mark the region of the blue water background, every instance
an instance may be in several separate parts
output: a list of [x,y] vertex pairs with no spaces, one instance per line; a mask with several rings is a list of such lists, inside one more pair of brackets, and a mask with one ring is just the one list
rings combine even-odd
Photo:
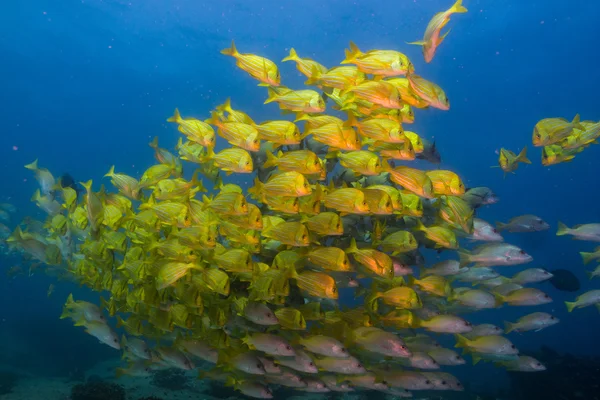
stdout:
[[[527,267],[565,268],[574,272],[582,282],[581,292],[600,286],[600,280],[588,282],[578,251],[591,250],[594,245],[554,236],[558,219],[569,225],[600,221],[598,160],[600,148],[591,147],[569,164],[542,167],[539,149],[531,147],[532,127],[545,116],[600,120],[598,58],[600,3],[589,1],[464,1],[470,13],[452,16],[452,30],[431,64],[424,64],[420,48],[404,43],[420,39],[431,16],[452,4],[446,0],[313,1],[139,1],[5,0],[0,25],[0,86],[2,90],[0,113],[0,200],[15,203],[20,210],[15,222],[26,215],[44,217],[29,198],[37,187],[31,173],[22,167],[36,158],[57,176],[67,171],[78,180],[94,179],[94,190],[110,181],[101,178],[114,163],[118,171],[138,176],[155,161],[147,143],[156,135],[161,145],[173,151],[180,134],[166,120],[178,106],[183,115],[206,119],[210,110],[230,96],[234,107],[250,114],[257,122],[281,117],[275,104],[263,105],[267,91],[234,65],[234,60],[218,53],[235,39],[240,52],[258,53],[278,62],[284,85],[299,89],[304,79],[292,63],[279,63],[293,46],[300,56],[313,58],[330,67],[339,64],[351,39],[362,49],[396,49],[408,54],[419,74],[441,85],[451,101],[451,111],[416,110],[416,123],[408,128],[437,143],[443,158],[442,167],[457,171],[468,186],[490,186],[501,198],[500,204],[480,210],[479,216],[491,222],[526,213],[538,214],[552,225],[551,231],[534,234],[506,234],[506,240],[526,249],[536,260]],[[0,315],[3,331],[15,333],[31,349],[32,357],[43,357],[63,366],[81,357],[82,347],[93,358],[113,356],[117,353],[58,318],[63,301],[71,290],[80,298],[97,299],[96,295],[67,283],[58,284],[50,300],[45,295],[51,279],[37,273],[33,277],[0,278]],[[539,333],[511,334],[510,338],[521,349],[535,349],[542,343],[563,352],[600,354],[597,338],[600,316],[593,306],[568,315],[562,301],[576,297],[542,285],[555,302],[543,307],[508,307],[483,315],[467,315],[475,322],[501,323],[534,311],[550,311],[562,320],[561,324]],[[497,150],[504,147],[517,151],[527,144],[532,163],[505,177],[497,166]],[[18,260],[0,260],[3,270]],[[508,276],[523,268],[507,270]],[[186,177],[193,170],[188,163]]]

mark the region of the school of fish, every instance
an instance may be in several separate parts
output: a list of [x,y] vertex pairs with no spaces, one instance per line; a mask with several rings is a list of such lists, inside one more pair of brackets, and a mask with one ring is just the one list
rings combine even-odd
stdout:
[[[482,360],[513,371],[533,372],[546,369],[537,359],[521,354],[509,339],[511,332],[539,331],[558,323],[557,317],[536,311],[502,327],[489,324],[471,325],[467,314],[486,309],[547,304],[553,300],[534,285],[553,276],[539,267],[512,274],[509,267],[532,262],[532,257],[519,247],[504,242],[501,232],[535,232],[549,229],[548,223],[533,215],[524,215],[494,226],[476,216],[476,209],[499,201],[487,187],[467,189],[458,174],[448,170],[421,170],[408,165],[417,158],[439,164],[441,158],[434,144],[404,128],[416,119],[413,109],[432,108],[449,111],[450,103],[442,88],[415,73],[412,62],[395,49],[362,51],[352,42],[340,66],[328,68],[314,60],[300,57],[293,48],[283,62],[294,61],[309,87],[297,91],[284,86],[276,63],[257,55],[240,53],[234,44],[221,52],[234,58],[237,66],[266,87],[266,104],[273,103],[294,118],[259,122],[233,106],[229,99],[201,120],[183,116],[176,110],[168,120],[182,135],[175,155],[154,141],[150,144],[157,162],[138,178],[119,173],[117,165],[105,175],[116,191],[89,180],[82,196],[34,162],[27,165],[40,184],[32,200],[49,216],[44,222],[30,220],[10,233],[1,230],[8,244],[29,257],[32,263],[43,263],[45,272],[101,292],[101,305],[68,297],[62,315],[103,343],[122,352],[127,363],[116,371],[117,375],[148,376],[157,368],[199,369],[199,377],[223,382],[251,398],[272,398],[278,386],[304,392],[344,392],[373,390],[408,398],[418,390],[463,390],[462,384],[450,373],[440,371],[467,362],[456,350],[442,347],[433,335],[453,335],[458,348],[477,362]],[[552,121],[537,124],[533,143],[546,146],[559,158],[596,140],[585,123]],[[439,34],[452,14],[467,12],[459,0],[448,10],[433,17],[420,44],[428,63],[447,34]],[[567,228],[561,225],[558,233],[600,242],[600,224]],[[426,266],[418,247],[433,249],[455,256]],[[568,309],[600,303],[600,290],[580,296]],[[255,181],[250,189],[225,181],[231,175],[248,174]],[[503,153],[510,171],[526,159],[525,154]],[[354,306],[340,307],[339,297],[355,297]],[[587,262],[600,259],[600,250],[582,255]],[[195,171],[189,181],[184,178],[184,168]],[[120,338],[109,315],[125,333]],[[461,243],[477,243],[469,251]],[[327,107],[336,111],[336,116],[326,113]]]

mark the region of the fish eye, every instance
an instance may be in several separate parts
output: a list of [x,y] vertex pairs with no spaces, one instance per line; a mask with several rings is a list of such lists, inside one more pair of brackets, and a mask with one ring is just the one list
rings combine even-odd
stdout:
[[462,358],[458,355],[456,355],[455,358],[456,360],[460,360]]
[[271,318],[272,317],[272,313],[267,313],[265,314],[267,318]]
[[285,349],[289,351],[292,350],[291,346],[287,345],[286,345]]
[[550,297],[546,294],[544,294],[544,298],[548,298]]
[[498,233],[497,229],[494,228],[492,231],[494,233]]
[[332,288],[332,293],[336,293],[337,292],[337,288],[335,287]]
[[262,369],[263,368],[262,364],[258,363],[260,364],[256,364],[256,366],[258,369]]
[[118,341],[116,338],[114,339],[113,340],[114,343],[118,343]]
[[511,349],[516,349],[516,346],[515,345],[511,345]]
[[311,362],[307,365],[310,367],[314,367],[315,366],[313,362]]
[[345,353],[348,351],[344,348],[340,348],[340,352]]
[[550,319],[553,320],[556,318],[553,316],[551,316]]
[[541,363],[537,362],[535,365],[535,366],[540,367],[541,365]]
[[359,363],[357,363],[356,366],[356,368],[360,368],[359,369],[364,367]]
[[444,381],[441,381],[442,386],[443,385],[447,385],[447,383],[444,379]]
[[519,254],[524,255],[525,253],[525,251],[524,250],[520,250],[519,253]]
[[[431,381],[430,380],[426,380],[425,383],[425,384],[430,385],[431,383]],[[445,384],[445,381],[442,381],[442,384]]]

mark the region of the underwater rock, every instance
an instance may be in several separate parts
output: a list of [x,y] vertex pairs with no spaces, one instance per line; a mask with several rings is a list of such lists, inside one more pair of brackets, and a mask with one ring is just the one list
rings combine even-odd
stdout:
[[186,376],[184,371],[173,368],[169,369],[159,370],[155,372],[151,380],[151,384],[158,387],[171,390],[181,390],[189,388],[188,384],[189,378]]
[[75,385],[72,389],[71,394],[71,400],[125,400],[126,396],[124,388],[120,385],[106,382],[87,382],[89,383]]

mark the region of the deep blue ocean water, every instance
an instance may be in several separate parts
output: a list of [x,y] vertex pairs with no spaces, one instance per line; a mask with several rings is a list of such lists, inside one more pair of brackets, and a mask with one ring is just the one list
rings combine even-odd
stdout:
[[[94,0],[4,0],[0,28],[0,122],[0,201],[10,201],[20,209],[13,223],[28,215],[43,217],[30,198],[38,185],[24,165],[36,159],[56,175],[68,172],[78,180],[94,179],[95,189],[113,163],[122,172],[138,176],[155,161],[147,143],[156,135],[161,145],[172,150],[181,134],[166,120],[178,106],[183,115],[206,119],[211,109],[231,97],[234,108],[243,110],[259,121],[279,117],[276,105],[263,106],[266,90],[234,66],[234,60],[218,53],[235,39],[239,51],[259,54],[278,62],[285,85],[299,88],[304,80],[293,63],[279,63],[293,46],[302,57],[311,57],[330,67],[342,60],[350,39],[362,49],[397,49],[408,55],[420,75],[441,85],[451,101],[451,111],[417,110],[413,131],[436,141],[443,158],[442,167],[458,172],[468,186],[489,186],[500,196],[501,202],[478,213],[487,221],[503,221],[520,214],[537,214],[553,225],[550,231],[531,234],[506,234],[506,240],[526,249],[536,260],[527,267],[563,268],[573,271],[583,283],[580,293],[561,293],[545,283],[542,287],[555,301],[535,309],[508,307],[472,319],[500,324],[531,311],[549,311],[562,320],[559,325],[541,332],[509,336],[519,348],[534,349],[543,343],[561,352],[600,354],[598,335],[600,316],[594,306],[567,314],[563,301],[592,288],[600,287],[600,280],[589,281],[579,255],[595,246],[555,235],[557,221],[574,224],[600,221],[598,160],[600,148],[591,146],[570,163],[545,168],[540,162],[540,150],[531,146],[532,128],[537,121],[550,116],[571,119],[579,112],[583,120],[599,120],[600,77],[598,73],[600,36],[600,3],[593,1],[464,0],[469,13],[453,16],[449,26],[453,29],[429,65],[423,61],[420,48],[404,43],[420,39],[431,15],[450,6],[451,0],[379,1],[227,1],[217,2],[186,0],[106,1]],[[81,363],[81,348],[91,362],[117,353],[58,318],[65,298],[73,290],[80,298],[97,299],[94,293],[60,282],[50,299],[45,295],[52,279],[40,274],[10,279],[0,277],[0,331],[22,343],[1,342],[1,346],[28,346],[48,369],[67,370],[75,363]],[[496,151],[502,147],[517,151],[527,144],[532,163],[507,176],[490,166],[498,164]],[[3,259],[0,264],[3,270],[13,266],[17,259]],[[488,366],[469,370],[486,371]]]

